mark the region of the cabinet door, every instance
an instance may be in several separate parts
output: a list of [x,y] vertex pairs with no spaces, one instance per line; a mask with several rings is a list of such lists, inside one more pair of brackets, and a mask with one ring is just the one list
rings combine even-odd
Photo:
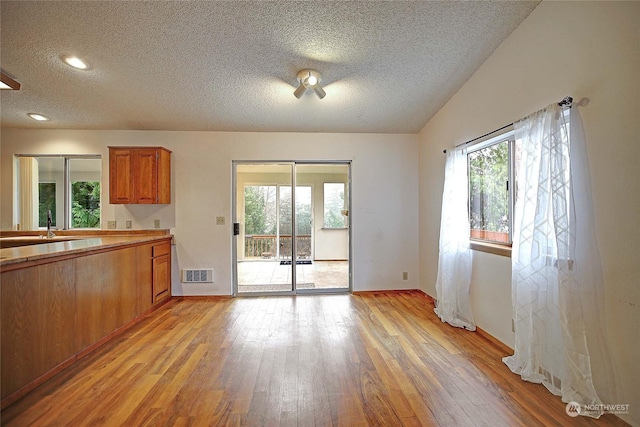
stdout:
[[131,150],[125,149],[110,149],[110,160],[109,195],[111,204],[120,204],[135,203],[133,170],[134,166],[134,157]]
[[135,195],[135,203],[144,204],[153,204],[158,203],[157,180],[157,149],[137,149],[135,152],[133,173],[134,171]]
[[171,265],[170,255],[168,254],[153,258],[153,280],[152,284],[153,292],[153,302],[154,304],[170,296]]
[[171,204],[171,152],[162,148],[158,148],[157,179],[158,187],[157,189],[158,199],[157,203],[162,204]]

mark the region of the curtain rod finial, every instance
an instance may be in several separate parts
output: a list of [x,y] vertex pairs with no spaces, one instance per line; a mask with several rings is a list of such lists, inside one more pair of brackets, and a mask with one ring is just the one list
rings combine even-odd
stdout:
[[573,98],[570,96],[566,96],[557,104],[562,107],[565,106],[571,107],[573,102]]

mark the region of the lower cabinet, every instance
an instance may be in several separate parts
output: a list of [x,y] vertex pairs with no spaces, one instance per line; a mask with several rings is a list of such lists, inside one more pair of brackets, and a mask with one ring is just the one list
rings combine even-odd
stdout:
[[152,251],[153,255],[152,260],[152,280],[153,298],[152,303],[154,304],[163,300],[171,296],[171,263],[170,252],[171,248],[170,243],[162,243],[164,244],[154,245]]
[[81,357],[116,335],[140,317],[171,297],[171,245],[168,239],[98,251],[71,258],[62,254],[60,259],[40,264],[28,264],[24,267],[3,269],[1,276],[0,299],[0,320],[1,338],[0,372],[1,408],[6,406]]

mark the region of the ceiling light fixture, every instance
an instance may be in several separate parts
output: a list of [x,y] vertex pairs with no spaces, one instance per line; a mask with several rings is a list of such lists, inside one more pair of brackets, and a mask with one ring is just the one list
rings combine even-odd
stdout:
[[89,66],[86,62],[79,58],[74,56],[65,56],[61,58],[66,64],[74,68],[82,70],[86,70],[90,67]]
[[321,75],[317,70],[311,69],[304,69],[299,71],[297,75],[297,79],[299,84],[294,92],[294,96],[299,99],[300,99],[305,92],[310,89],[321,99],[325,97],[326,93],[320,85],[322,79]]
[[33,119],[39,121],[47,121],[51,120],[47,117],[36,113],[28,113],[28,116]]
[[0,90],[19,90],[21,86],[21,84],[13,79],[2,72],[0,72]]

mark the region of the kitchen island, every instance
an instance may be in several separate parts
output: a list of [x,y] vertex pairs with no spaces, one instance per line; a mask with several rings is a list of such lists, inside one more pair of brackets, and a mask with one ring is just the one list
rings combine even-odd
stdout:
[[[3,408],[136,323],[171,297],[171,236],[167,230],[118,234],[98,231],[90,234],[57,237],[50,241],[0,249],[0,261],[1,396]],[[0,237],[0,241],[39,239],[39,236],[15,236],[5,232]]]

